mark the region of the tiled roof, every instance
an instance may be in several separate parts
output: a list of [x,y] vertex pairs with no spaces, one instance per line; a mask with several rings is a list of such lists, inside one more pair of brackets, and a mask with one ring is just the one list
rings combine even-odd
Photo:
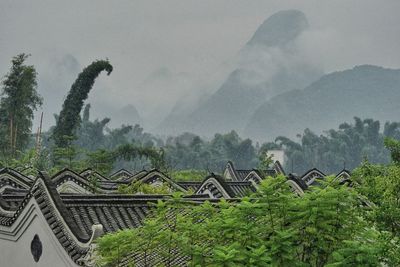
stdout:
[[235,170],[237,177],[239,181],[243,181],[252,170]]
[[61,197],[64,204],[81,231],[88,233],[90,233],[92,225],[97,224],[103,225],[103,229],[106,233],[128,228],[134,228],[140,226],[143,220],[148,214],[152,206],[159,200],[165,198],[165,196],[139,195],[92,195],[64,195]]
[[0,192],[4,190],[4,188],[15,188],[28,189],[33,183],[34,182],[32,178],[21,173],[15,170],[8,168],[3,168],[1,169],[0,170]]
[[202,182],[192,181],[187,181],[183,182],[177,182],[177,184],[184,188],[186,190],[191,190],[195,191],[201,186]]
[[111,174],[110,177],[111,180],[119,180],[131,177],[132,175],[133,177],[133,173],[130,172],[130,171],[123,169],[121,169]]
[[227,165],[226,165],[224,173],[229,175],[230,176],[228,180],[237,181],[244,181],[249,180],[249,175],[256,175],[260,178],[255,179],[258,180],[266,178],[264,177],[266,176],[270,176],[274,177],[279,174],[284,174],[283,168],[282,168],[281,164],[277,161],[274,163],[273,168],[264,170],[250,169],[236,169],[233,163],[234,162],[228,161]]
[[[44,175],[40,173],[40,177],[35,182],[26,195],[20,203],[16,210],[9,214],[0,214],[0,225],[11,228],[14,223],[30,201],[32,198],[36,202],[40,209],[49,226],[58,240],[60,244],[66,251],[73,261],[79,264],[79,260],[89,251],[89,244],[96,233],[92,231],[91,233],[82,231],[72,219],[69,212],[66,208],[56,190],[54,183]],[[95,227],[91,229],[97,229]]]
[[225,179],[219,175],[211,174],[210,176],[206,177],[202,183],[197,190],[195,194],[209,194],[213,198],[237,198],[246,195],[250,192],[254,192],[255,190],[254,186],[251,182],[245,181],[247,182],[239,181],[225,181]]
[[85,170],[80,173],[79,174],[83,177],[88,178],[90,176],[94,176],[98,178],[98,179],[102,181],[106,181],[111,180],[107,177],[106,177],[95,170],[94,170],[90,168],[89,168]]
[[[89,251],[89,246],[93,238],[99,234],[99,226],[106,233],[128,228],[134,228],[140,226],[144,219],[155,205],[158,200],[171,198],[169,196],[157,195],[132,195],[110,194],[100,195],[78,194],[58,194],[55,183],[44,174],[41,174],[29,190],[21,190],[13,189],[4,191],[0,196],[0,225],[10,228],[24,210],[32,199],[36,202],[51,229],[61,245],[66,251],[73,261],[80,265],[84,264],[83,260]],[[194,196],[185,197],[185,201],[192,202],[202,202],[206,199],[204,195]]]
[[250,182],[234,182],[229,181],[225,183],[231,190],[234,194],[232,197],[238,198],[241,197],[248,195],[256,191],[256,189],[252,183]]
[[[156,195],[125,195],[112,193],[119,184],[127,184],[129,181],[121,181],[101,180],[98,187],[102,190],[102,194],[76,194],[58,193],[56,189],[60,183],[73,180],[82,186],[90,189],[90,185],[85,177],[70,170],[64,170],[49,178],[45,173],[40,173],[38,178],[34,182],[31,178],[9,169],[1,169],[0,174],[0,181],[7,181],[7,179],[24,184],[24,187],[29,186],[29,188],[18,188],[18,186],[6,188],[0,193],[0,225],[11,229],[14,223],[24,211],[32,200],[36,202],[48,224],[58,241],[75,263],[82,265],[86,264],[83,260],[89,253],[91,241],[102,231],[108,233],[128,228],[134,228],[141,225],[145,217],[149,214],[159,199],[170,199],[170,196]],[[136,179],[151,183],[156,179],[162,179],[178,190],[185,190],[194,189],[196,195],[186,197],[185,201],[200,203],[205,200],[223,198],[234,200],[255,191],[257,186],[256,180],[238,181],[226,181],[223,177],[213,174],[207,177],[201,182],[175,182],[163,173],[155,170],[136,175]],[[312,169],[300,178],[291,174],[287,175],[288,182],[292,183],[296,192],[301,192],[308,187],[304,178],[313,175],[322,174],[316,169]],[[175,266],[186,266],[186,259],[177,253],[171,265]],[[144,266],[143,255],[137,254],[132,254],[137,266]],[[152,255],[155,264],[164,261],[160,255]],[[342,170],[336,177],[349,177],[350,173]],[[260,175],[253,170],[247,174]]]

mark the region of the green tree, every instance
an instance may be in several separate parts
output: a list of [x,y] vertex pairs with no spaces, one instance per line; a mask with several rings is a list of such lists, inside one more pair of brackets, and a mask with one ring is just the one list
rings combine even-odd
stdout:
[[74,136],[76,130],[80,124],[81,119],[79,115],[87,98],[96,78],[103,70],[107,71],[108,76],[112,72],[113,68],[111,64],[106,60],[97,60],[92,63],[81,72],[72,86],[66,99],[63,104],[63,107],[57,119],[53,134],[56,146],[61,147],[67,146],[67,142],[62,138],[65,136]]
[[73,144],[74,137],[68,136],[64,136],[63,141],[65,145],[65,147],[56,147],[53,152],[54,164],[54,166],[58,168],[58,169],[67,168],[72,169],[76,171],[81,169],[85,167],[82,166],[83,161],[79,161],[77,158],[81,151],[80,151],[78,147]]
[[365,156],[372,162],[379,163],[387,163],[389,160],[389,154],[384,145],[384,136],[394,137],[398,135],[400,124],[387,122],[384,127],[383,132],[380,132],[380,122],[370,119],[361,119],[355,116],[353,124],[342,123],[337,130],[331,129],[318,136],[309,129],[305,129],[303,134],[298,136],[301,139],[297,142],[283,136],[277,137],[274,143],[268,143],[262,146],[284,149],[285,155],[288,159],[285,167],[290,170],[301,174],[312,168],[316,167],[326,173],[336,173],[340,171],[345,167],[347,169],[352,169],[358,166]]
[[[384,262],[396,266],[388,255],[396,255],[396,247],[389,242],[385,233],[378,230],[366,218],[367,211],[361,196],[353,189],[339,184],[336,180],[330,178],[318,188],[312,188],[301,197],[292,193],[285,177],[279,176],[273,179],[267,179],[262,182],[258,191],[251,196],[238,201],[223,201],[211,203],[207,201],[200,205],[188,202],[179,195],[158,204],[153,214],[139,229],[127,230],[121,233],[107,235],[99,239],[99,253],[102,260],[113,266],[122,258],[133,259],[128,255],[136,255],[140,262],[131,262],[138,265],[146,262],[147,266],[173,266],[173,259],[179,254],[180,259],[186,259],[188,266],[307,266],[315,267],[330,266],[375,266]],[[133,244],[125,246],[126,240],[119,240],[128,236]],[[118,245],[118,254],[114,249]]]
[[120,185],[118,188],[118,192],[122,194],[161,194],[165,195],[171,193],[171,190],[169,186],[163,183],[162,185],[156,185],[158,186],[148,184],[141,181],[132,181],[131,184],[127,185]]
[[42,104],[42,99],[37,91],[37,73],[34,66],[24,64],[29,55],[25,54],[20,54],[12,58],[12,65],[10,71],[4,78],[2,82],[2,97],[0,100],[0,148],[4,153],[7,151],[14,155],[17,150],[23,151],[27,147],[31,133],[32,121],[34,116],[33,112]]
[[86,159],[88,167],[94,169],[103,175],[109,175],[113,167],[113,163],[115,162],[115,156],[113,152],[114,151],[109,151],[104,149],[100,149],[92,152],[88,152],[87,155],[86,153],[87,159]]
[[390,151],[391,155],[391,158],[395,164],[400,164],[400,142],[392,138],[388,137],[384,139],[385,147]]

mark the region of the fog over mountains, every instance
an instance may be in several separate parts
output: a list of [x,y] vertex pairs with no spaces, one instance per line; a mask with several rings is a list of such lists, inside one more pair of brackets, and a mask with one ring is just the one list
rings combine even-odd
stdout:
[[305,14],[297,10],[286,10],[275,13],[262,23],[253,36],[238,55],[237,66],[228,76],[216,92],[203,101],[199,101],[197,107],[187,112],[171,113],[158,128],[159,131],[175,134],[185,131],[189,131],[206,136],[216,132],[226,132],[233,129],[245,136],[260,140],[271,140],[280,135],[294,137],[306,128],[319,132],[329,129],[345,121],[351,121],[354,116],[369,117],[385,121],[398,119],[400,104],[400,71],[365,65],[345,71],[324,75],[321,69],[311,64],[298,47],[296,40],[306,31],[309,25]]
[[[206,0],[195,4],[187,2],[178,4],[179,0],[170,0],[176,4],[162,2],[157,6],[147,2],[121,1],[109,9],[103,0],[96,1],[96,13],[92,12],[91,0],[79,3],[80,13],[64,4],[20,4],[7,0],[0,4],[0,50],[0,72],[6,74],[12,56],[21,52],[32,53],[28,63],[37,66],[39,80],[38,89],[44,98],[44,129],[54,125],[53,113],[58,113],[70,87],[81,70],[95,59],[108,58],[115,68],[110,76],[99,75],[87,102],[92,105],[91,118],[111,117],[110,127],[139,123],[148,131],[163,136],[174,135],[188,131],[209,138],[216,133],[235,130],[242,136],[264,141],[273,139],[278,135],[294,136],[308,127],[316,131],[326,130],[354,116],[371,117],[385,121],[399,116],[395,103],[398,97],[396,70],[400,65],[399,38],[397,7],[400,2],[388,0],[385,6],[370,0],[355,3],[334,1],[321,5],[319,0],[299,1],[283,0],[276,4],[257,1],[250,4],[246,1],[233,3],[223,0],[210,10]],[[45,20],[42,15],[43,5],[53,10]],[[35,130],[38,122],[37,116],[33,125]],[[18,20],[17,17],[25,18],[25,22]],[[374,97],[382,92],[387,95]]]
[[216,132],[225,132],[234,129],[241,132],[257,108],[268,99],[278,94],[305,86],[318,78],[322,75],[322,71],[315,66],[309,64],[298,49],[296,40],[308,27],[308,22],[305,15],[301,12],[296,10],[285,10],[274,14],[263,22],[245,46],[241,50],[235,59],[234,69],[227,77],[218,90],[204,101],[198,103],[197,107],[192,111],[171,115],[159,126],[158,130],[176,134],[183,131],[189,131],[204,135]]
[[341,71],[322,76],[319,80],[301,90],[294,90],[276,96],[264,102],[256,111],[246,125],[245,134],[257,139],[272,139],[280,135],[292,138],[303,132],[304,128],[309,128],[318,133],[332,128],[344,122],[351,122],[354,116],[365,118],[373,118],[382,122],[399,120],[400,110],[400,70],[395,70],[369,65],[361,65],[349,70]]
[[[221,65],[218,73],[207,82],[202,77],[197,79],[188,73],[174,73],[166,67],[161,67],[153,72],[134,89],[141,101],[135,105],[130,104],[117,107],[106,103],[95,103],[94,109],[101,107],[103,113],[109,114],[112,119],[109,126],[116,127],[122,124],[133,124],[138,123],[161,135],[175,135],[185,132],[192,132],[206,137],[218,132],[222,133],[234,130],[243,136],[263,141],[271,140],[280,135],[293,137],[308,127],[317,132],[334,127],[344,121],[351,121],[353,116],[370,117],[383,120],[396,120],[399,113],[400,83],[398,71],[372,66],[362,66],[346,71],[329,74],[325,74],[319,64],[307,57],[301,45],[301,38],[307,38],[309,23],[304,13],[298,10],[283,10],[272,15],[265,20],[235,57]],[[67,79],[61,74],[77,70],[80,66],[74,57],[68,55],[54,63],[59,74],[58,81]],[[166,97],[159,90],[164,90],[167,94],[183,96],[177,99]],[[106,86],[101,83],[96,90],[106,90]],[[44,77],[51,81],[54,77]]]

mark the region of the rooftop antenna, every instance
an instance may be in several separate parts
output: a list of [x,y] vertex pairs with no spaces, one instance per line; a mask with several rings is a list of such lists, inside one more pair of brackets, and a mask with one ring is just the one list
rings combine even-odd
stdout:
[[346,161],[344,161],[343,164],[343,170],[347,169],[346,168]]

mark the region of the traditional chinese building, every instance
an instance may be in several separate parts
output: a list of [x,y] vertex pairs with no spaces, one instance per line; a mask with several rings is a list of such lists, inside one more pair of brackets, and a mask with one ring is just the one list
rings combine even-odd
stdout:
[[[0,170],[0,266],[95,266],[94,240],[103,234],[140,226],[158,200],[171,198],[167,195],[147,195],[143,194],[129,195],[118,193],[118,187],[139,181],[154,186],[166,185],[171,193],[178,191],[185,193],[185,201],[199,203],[208,200],[214,201],[220,198],[237,199],[255,192],[261,181],[279,175],[285,175],[282,166],[277,162],[269,170],[237,170],[232,162],[228,162],[222,176],[211,173],[201,181],[177,182],[167,175],[157,170],[141,171],[136,174],[123,169],[107,177],[89,169],[79,173],[65,169],[50,177],[44,173],[38,173],[37,177],[27,176],[15,170],[6,168]],[[290,174],[285,177],[296,194],[302,194],[309,186],[318,185],[318,181],[326,175],[315,168],[300,176]],[[350,173],[344,170],[335,177],[343,181],[349,178]],[[178,266],[185,261],[177,255],[176,262]]]

